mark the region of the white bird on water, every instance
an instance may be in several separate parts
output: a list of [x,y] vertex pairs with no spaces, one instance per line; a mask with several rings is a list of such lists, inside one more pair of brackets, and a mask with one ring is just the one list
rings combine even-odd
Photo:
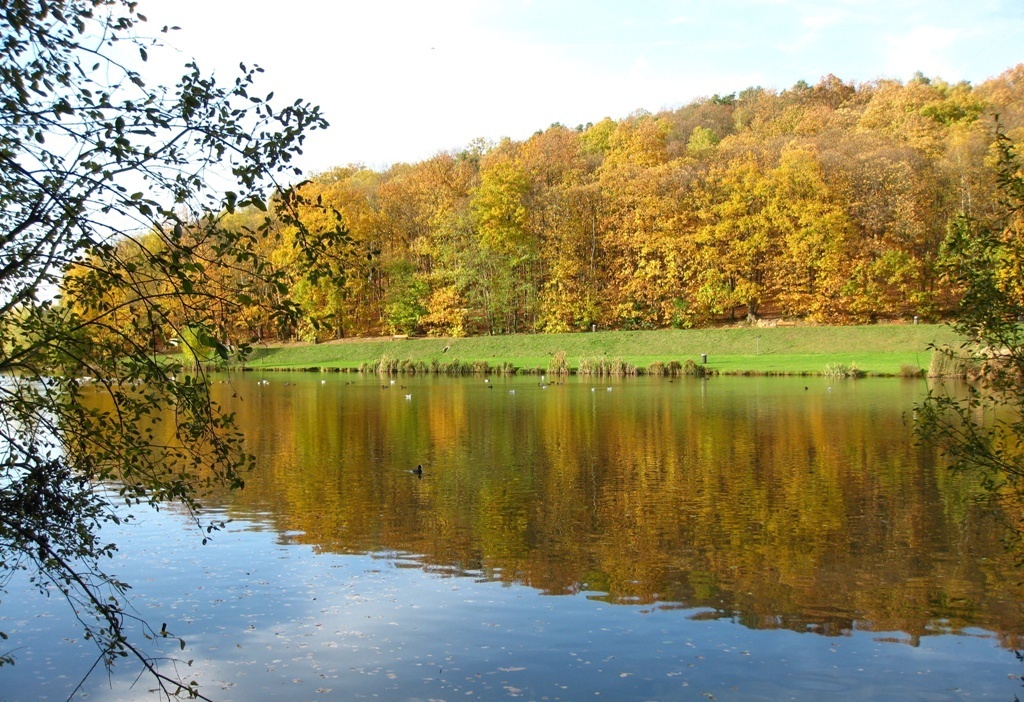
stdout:
[[412,396],[411,394],[406,394],[405,397],[406,400],[411,400]]

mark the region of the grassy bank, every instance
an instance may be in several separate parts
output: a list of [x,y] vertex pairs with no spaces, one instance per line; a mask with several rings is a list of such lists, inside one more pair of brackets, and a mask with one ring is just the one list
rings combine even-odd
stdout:
[[299,344],[258,347],[246,367],[254,369],[332,369],[351,370],[375,364],[382,358],[434,366],[456,360],[464,364],[509,365],[520,370],[547,369],[552,359],[561,351],[573,372],[589,359],[618,360],[644,370],[654,363],[701,361],[705,353],[709,372],[728,374],[823,374],[829,365],[853,366],[869,375],[896,375],[910,367],[927,369],[930,359],[929,344],[955,344],[960,342],[948,327],[939,325],[874,325],[843,327],[795,327],[609,332],[440,339],[432,338],[355,340],[317,344]]

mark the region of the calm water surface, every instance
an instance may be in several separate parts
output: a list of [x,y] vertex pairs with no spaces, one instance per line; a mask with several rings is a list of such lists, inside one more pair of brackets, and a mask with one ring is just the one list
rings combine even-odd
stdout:
[[[134,588],[138,614],[186,639],[183,674],[216,699],[557,700],[1011,699],[1021,690],[1013,648],[1024,647],[1024,597],[1014,559],[1003,551],[996,517],[978,484],[942,470],[933,451],[913,446],[913,404],[925,390],[923,383],[893,380],[751,379],[590,381],[576,378],[542,387],[536,378],[455,379],[317,375],[247,374],[215,386],[247,432],[260,464],[243,492],[209,499],[211,511],[235,520],[205,548],[187,521],[172,511],[145,514],[141,528],[122,536],[118,569]],[[14,582],[0,609],[0,629],[10,634],[18,665],[0,670],[0,700],[64,699],[93,661],[61,602],[27,593]],[[98,672],[85,687],[89,700],[147,699],[149,683],[126,665],[111,679]]]

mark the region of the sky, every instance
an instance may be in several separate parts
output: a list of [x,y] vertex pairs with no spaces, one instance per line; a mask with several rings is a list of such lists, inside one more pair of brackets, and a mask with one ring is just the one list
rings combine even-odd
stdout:
[[225,80],[233,79],[240,61],[264,67],[263,87],[288,103],[299,97],[320,105],[332,127],[311,137],[300,165],[308,174],[354,163],[381,170],[394,163],[421,161],[443,151],[460,150],[476,140],[524,139],[556,122],[572,127],[608,117],[619,120],[638,110],[656,111],[682,106],[700,98],[758,86],[781,91],[801,80],[813,84],[830,72],[847,82],[863,83],[885,78],[907,81],[917,70],[932,78],[978,83],[1024,61],[1024,0],[433,0],[276,0],[140,0],[139,9],[154,27],[178,25],[160,65],[178,70],[190,59]]

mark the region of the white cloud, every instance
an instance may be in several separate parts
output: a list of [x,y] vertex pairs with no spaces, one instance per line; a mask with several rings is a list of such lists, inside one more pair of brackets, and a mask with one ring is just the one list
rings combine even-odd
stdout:
[[948,79],[959,79],[961,76],[954,63],[947,54],[961,36],[961,32],[957,30],[928,25],[916,27],[901,35],[887,35],[886,41],[885,72],[895,77],[906,79],[918,70],[930,76],[941,76]]
[[[289,0],[287,11],[265,12],[246,0],[144,0],[153,24],[176,23],[186,28],[172,40],[204,67],[215,67],[231,77],[239,60],[261,63],[268,71],[261,84],[287,102],[301,96],[322,106],[333,128],[309,139],[304,167],[319,170],[357,160],[376,168],[401,160],[417,161],[441,150],[464,148],[474,137],[522,139],[556,121],[571,125],[689,102],[698,96],[739,90],[754,84],[777,88],[832,72],[849,80],[868,80],[883,75],[907,79],[917,70],[951,79],[980,79],[1012,64],[999,57],[1017,55],[1021,30],[998,0],[960,11],[948,0],[737,0],[718,5],[679,4],[666,18],[662,4],[601,2],[594,8],[580,0],[557,4],[468,0],[389,0],[373,3]],[[1002,47],[985,54],[985,73],[977,75],[977,53],[956,55],[969,42],[977,47]],[[957,19],[976,15],[978,30]]]
[[841,8],[816,8],[812,12],[801,19],[801,25],[806,28],[815,31],[832,28],[840,25],[847,21],[851,18],[851,14],[847,11]]

